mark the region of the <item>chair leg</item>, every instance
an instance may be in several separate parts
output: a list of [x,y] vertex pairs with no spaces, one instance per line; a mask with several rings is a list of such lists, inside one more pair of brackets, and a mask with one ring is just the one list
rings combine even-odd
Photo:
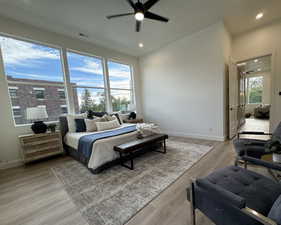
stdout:
[[194,185],[193,181],[191,181],[190,190],[190,194],[189,192],[190,196],[190,217],[191,225],[196,225],[196,214],[194,204]]
[[246,170],[248,165],[247,161],[244,161],[244,167]]
[[239,158],[237,156],[234,163],[235,166],[238,166],[239,160]]

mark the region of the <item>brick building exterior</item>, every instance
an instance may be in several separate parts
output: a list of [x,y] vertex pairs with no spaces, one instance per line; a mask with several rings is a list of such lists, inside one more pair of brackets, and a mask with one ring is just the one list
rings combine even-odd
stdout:
[[[17,125],[23,124],[27,124],[31,122],[26,120],[26,109],[30,107],[38,107],[36,106],[46,107],[48,115],[48,119],[45,121],[57,121],[59,116],[63,114],[67,113],[67,107],[66,96],[63,82],[57,82],[37,80],[25,79],[20,79],[7,76],[9,91],[13,112],[14,120]],[[73,88],[74,101],[75,107],[75,111],[79,111],[78,97],[77,92],[75,88]],[[72,84],[74,86],[76,85]]]

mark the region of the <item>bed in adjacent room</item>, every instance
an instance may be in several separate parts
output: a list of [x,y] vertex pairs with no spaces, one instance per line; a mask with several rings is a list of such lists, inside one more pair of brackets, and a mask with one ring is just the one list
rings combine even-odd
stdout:
[[90,171],[94,173],[98,173],[112,165],[117,163],[119,157],[115,151],[113,151],[113,147],[136,139],[137,134],[136,125],[123,123],[116,128],[99,131],[89,132],[77,132],[73,130],[69,131],[69,127],[68,120],[66,116],[62,116],[60,119],[60,127],[63,139],[64,147],[67,153],[85,165]]

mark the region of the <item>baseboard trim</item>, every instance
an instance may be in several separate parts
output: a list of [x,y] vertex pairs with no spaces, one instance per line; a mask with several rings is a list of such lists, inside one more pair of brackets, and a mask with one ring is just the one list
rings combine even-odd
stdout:
[[20,160],[16,160],[5,162],[0,163],[0,170],[5,169],[6,169],[22,166],[24,164],[22,160],[18,159]]
[[179,132],[171,131],[173,132],[167,131],[162,131],[165,133],[171,136],[183,137],[199,139],[210,140],[216,141],[220,141],[222,142],[226,140],[226,137],[224,136],[213,136],[205,135],[195,134]]

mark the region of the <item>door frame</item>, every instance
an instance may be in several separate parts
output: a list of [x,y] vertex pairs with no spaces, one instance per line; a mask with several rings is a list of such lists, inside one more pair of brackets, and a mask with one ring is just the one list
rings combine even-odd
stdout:
[[277,115],[277,98],[275,98],[275,92],[277,97],[278,93],[278,83],[276,71],[277,71],[276,67],[277,63],[276,64],[277,56],[277,50],[275,49],[271,51],[267,51],[255,54],[251,54],[247,57],[243,58],[239,58],[236,63],[237,64],[246,61],[254,59],[261,57],[267,56],[271,56],[271,77],[272,75],[271,84],[271,103],[270,101],[271,106],[270,111],[269,127],[270,133],[277,125],[277,121],[274,121],[277,119],[273,116],[276,115]]

